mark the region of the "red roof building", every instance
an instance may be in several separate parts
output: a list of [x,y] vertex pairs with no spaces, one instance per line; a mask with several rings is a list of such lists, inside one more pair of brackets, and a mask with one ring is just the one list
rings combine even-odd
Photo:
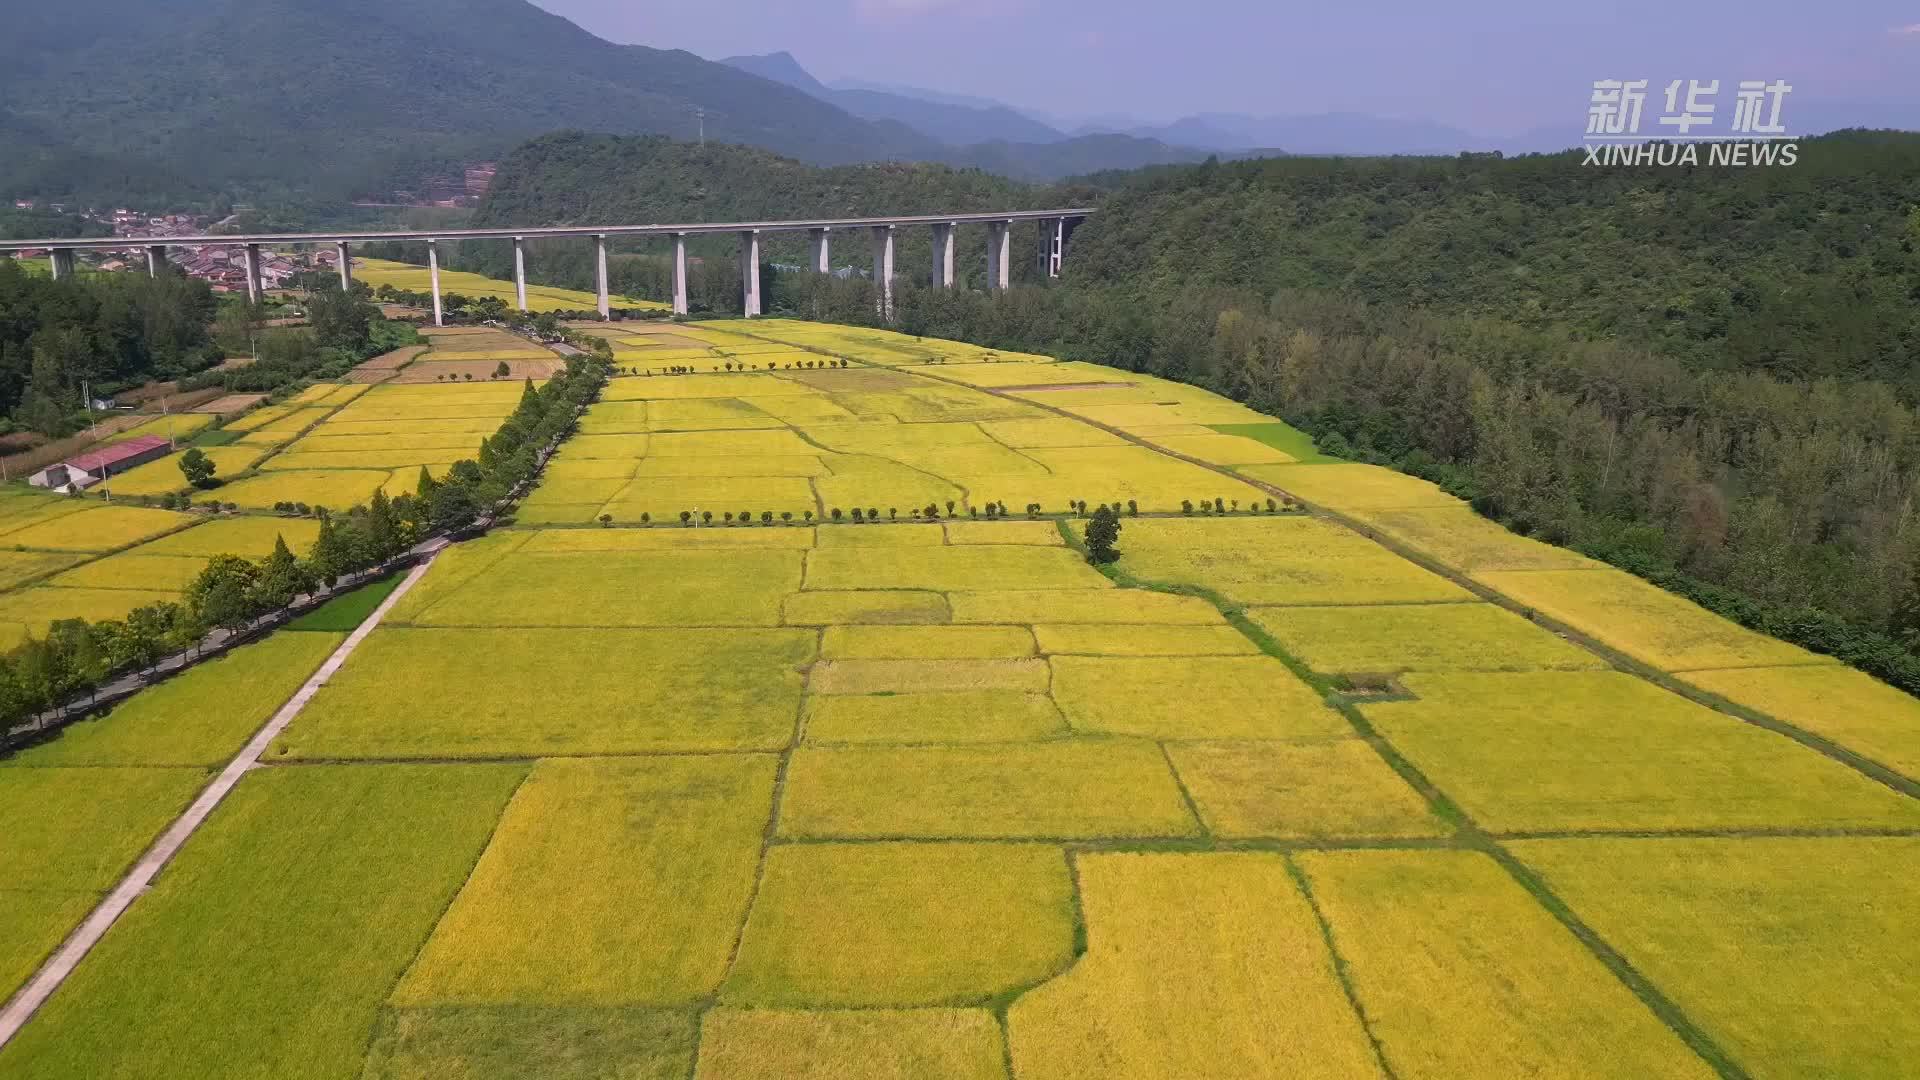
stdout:
[[60,462],[31,475],[28,479],[30,485],[60,491],[71,491],[89,487],[113,475],[165,456],[171,452],[171,441],[164,436],[151,435],[132,438]]

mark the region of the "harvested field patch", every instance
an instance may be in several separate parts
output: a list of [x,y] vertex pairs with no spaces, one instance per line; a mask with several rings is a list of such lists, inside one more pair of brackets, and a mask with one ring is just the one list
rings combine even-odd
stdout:
[[1497,831],[1769,828],[1920,827],[1920,804],[1780,735],[1719,714],[1629,675],[1613,672],[1537,672],[1488,674],[1411,674],[1402,681],[1420,700],[1362,705],[1377,730],[1484,828]]
[[954,1080],[1008,1080],[1002,1060],[1000,1031],[991,1012],[983,1009],[945,1009],[809,1011],[719,1008],[707,1012],[702,1019],[699,1062],[693,1080]]
[[1325,705],[1318,692],[1292,675],[1282,663],[1266,656],[1230,657],[1122,658],[1055,656],[1049,662],[1053,670],[1052,692],[1074,730],[1163,739],[1264,739],[1327,740],[1351,733],[1343,717]]
[[752,891],[774,787],[776,760],[767,754],[616,760],[545,760],[536,765],[512,800],[472,875],[393,994],[395,1003],[682,1005],[711,994],[721,983]]
[[167,511],[119,506],[95,506],[73,513],[61,514],[4,534],[8,546],[86,552],[105,552],[139,543],[193,522],[192,516]]
[[1023,839],[1194,836],[1198,830],[1160,750],[1151,744],[1126,740],[1095,739],[978,746],[803,748],[793,754],[778,828],[784,836],[835,838],[978,838]]
[[804,728],[808,741],[817,744],[858,743],[963,743],[1018,741],[1067,735],[1068,730],[1052,699],[1042,693],[986,690],[922,693],[811,696],[806,700]]
[[1063,968],[1073,958],[1074,916],[1069,869],[1060,850],[1032,844],[792,844],[772,848],[735,965],[720,995],[727,1003],[819,1007],[978,1004],[997,994],[1035,983]]
[[1035,652],[1034,634],[1025,627],[967,626],[909,626],[852,625],[828,627],[823,636],[820,656],[825,660],[902,659],[1016,658],[1033,656]]
[[856,590],[852,591],[810,591],[789,595],[784,601],[783,622],[795,626],[821,626],[837,624],[919,624],[944,623],[948,621],[947,599],[937,592],[917,591]]
[[[778,749],[791,742],[800,704],[802,676],[795,670],[814,654],[814,634],[796,630],[434,629],[383,628],[374,632],[269,752],[269,758],[448,758]],[[570,673],[563,681],[552,677],[562,667]],[[461,708],[445,708],[456,697]]]
[[1248,614],[1290,654],[1321,673],[1420,671],[1487,671],[1599,669],[1607,666],[1606,661],[1513,613],[1490,603],[1419,605],[1366,605],[1355,607],[1283,607],[1251,609]]
[[475,354],[436,351],[396,372],[387,385],[430,384],[444,379],[449,382],[471,378],[475,382],[496,379],[498,366],[504,362],[510,368],[505,380],[546,379],[564,369],[564,362],[553,354],[537,349],[515,349]]
[[1834,661],[1740,627],[1676,595],[1617,569],[1493,572],[1476,573],[1473,578],[1640,661],[1665,671],[1711,668],[1830,663]]
[[997,588],[1010,589],[1110,589],[1111,582],[1086,564],[1083,558],[1070,550],[1030,547],[973,546],[969,547],[938,547],[839,549],[821,549],[808,554],[805,581],[809,589],[924,589],[944,591]]
[[1835,665],[1695,671],[1682,675],[1682,681],[1830,740],[1915,779],[1920,779],[1920,701],[1856,669]]
[[1298,856],[1386,1060],[1399,1076],[1640,1078],[1689,1077],[1707,1080],[1716,1074],[1499,866],[1482,853],[1459,851],[1305,852]]
[[812,694],[875,694],[950,691],[1001,690],[1036,693],[1047,691],[1049,674],[1045,662],[1037,659],[845,659],[821,661],[812,668],[807,687]]
[[1419,794],[1402,780],[1370,746],[1355,737],[1314,744],[1294,744],[1270,741],[1173,744],[1167,748],[1176,771],[1212,835],[1230,839],[1307,839],[1440,836],[1448,832]]
[[1087,951],[1073,969],[1014,1002],[1006,1024],[1014,1072],[1024,1080],[1103,1080],[1114,1077],[1233,1077],[1237,1080],[1381,1076],[1365,1032],[1343,992],[1313,912],[1293,882],[1282,856],[1267,853],[1089,854],[1076,860],[1087,929]]
[[1225,625],[1187,625],[1089,624],[1040,624],[1033,628],[1042,653],[1051,655],[1072,654],[1118,657],[1143,656],[1221,656],[1258,654],[1259,649],[1235,628]]
[[[469,870],[524,767],[508,766],[400,766],[261,770],[248,776],[22,1033],[0,1053],[0,1070],[14,1078],[137,1076],[157,1080],[194,1080],[233,1073],[238,1046],[252,1075],[302,1080],[356,1075],[381,1003]],[[167,978],[127,978],[128,971],[166,971]]]
[[1226,620],[1213,605],[1199,598],[1135,589],[1115,590],[1002,590],[955,593],[948,597],[955,623],[1037,624],[1041,623],[1162,624],[1190,625],[1221,624]]
[[1316,518],[1295,516],[1263,518],[1127,520],[1120,543],[1122,569],[1144,580],[1205,586],[1245,604],[1355,604],[1471,600],[1472,594],[1341,527]]
[[1589,925],[1668,995],[1754,1078],[1824,1076],[1891,1080],[1912,1075],[1912,1047],[1920,1043],[1920,992],[1911,973],[1920,965],[1920,894],[1905,886],[1910,869],[1920,857],[1920,841],[1913,838],[1759,838],[1536,841],[1513,844],[1513,849]]
[[103,715],[67,726],[57,737],[18,753],[10,763],[26,766],[214,766],[226,763],[345,639],[345,633],[277,633],[195,667],[139,693]]

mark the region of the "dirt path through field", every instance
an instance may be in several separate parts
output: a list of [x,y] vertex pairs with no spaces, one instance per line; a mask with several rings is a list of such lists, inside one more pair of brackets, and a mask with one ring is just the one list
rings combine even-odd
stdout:
[[435,551],[410,571],[405,579],[348,637],[157,840],[0,1012],[0,1046],[5,1046],[52,995],[127,908],[150,887],[154,879],[245,774],[256,767],[261,754],[341,666],[402,596],[428,571],[439,553]]

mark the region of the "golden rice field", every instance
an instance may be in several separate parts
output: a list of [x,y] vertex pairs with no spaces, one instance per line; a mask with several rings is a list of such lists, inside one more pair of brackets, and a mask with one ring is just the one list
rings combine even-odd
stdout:
[[[630,356],[682,353],[755,370],[616,377],[509,525],[447,549],[331,675],[179,857],[0,1056],[0,1076],[352,1078],[633,1077],[709,1080],[1159,1080],[1163,1078],[1902,1078],[1920,1055],[1919,909],[1905,880],[1920,849],[1920,703],[1847,667],[1750,633],[1619,572],[1502,530],[1422,480],[1320,457],[1300,434],[1231,400],[1126,372],[867,330],[774,320],[594,326]],[[19,985],[198,788],[323,661],[342,634],[286,631],[173,679],[0,764],[0,806],[19,841],[0,847],[0,995]],[[212,554],[311,545],[313,523],[254,514],[180,514],[0,492],[0,633],[40,632],[48,618],[170,596]],[[470,451],[519,393],[476,383],[324,390],[255,426],[268,460],[223,490],[336,504]],[[1126,505],[1115,564],[1090,566],[1077,501]],[[1269,513],[1283,495],[1314,509]]]
[[[399,290],[426,293],[432,288],[430,268],[385,260],[355,258],[353,270],[355,278],[373,288],[388,284]],[[489,278],[474,273],[450,270],[443,267],[439,273],[441,293],[457,293],[471,298],[496,297],[512,309],[518,304],[514,282]],[[592,293],[529,283],[527,287],[527,309],[534,312],[559,311],[593,311],[598,298]],[[664,310],[667,304],[614,295],[610,300],[615,308]]]

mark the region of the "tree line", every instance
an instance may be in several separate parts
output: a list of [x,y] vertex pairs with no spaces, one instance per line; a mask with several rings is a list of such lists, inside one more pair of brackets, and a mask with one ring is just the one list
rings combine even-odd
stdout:
[[45,637],[32,637],[0,656],[0,738],[79,694],[88,693],[127,672],[149,670],[166,656],[193,648],[214,628],[242,633],[262,617],[284,609],[301,596],[332,589],[344,578],[385,564],[428,536],[470,529],[487,510],[531,480],[540,465],[540,453],[573,431],[580,410],[593,399],[609,375],[602,357],[570,357],[566,370],[538,388],[529,380],[514,411],[495,433],[481,440],[476,457],[455,462],[444,479],[435,480],[423,466],[415,492],[391,498],[377,490],[367,503],[338,514],[316,506],[320,529],[308,555],[297,558],[280,537],[269,556],[257,561],[229,554],[213,557],[179,600],[137,607],[124,620],[60,620],[51,624]]

